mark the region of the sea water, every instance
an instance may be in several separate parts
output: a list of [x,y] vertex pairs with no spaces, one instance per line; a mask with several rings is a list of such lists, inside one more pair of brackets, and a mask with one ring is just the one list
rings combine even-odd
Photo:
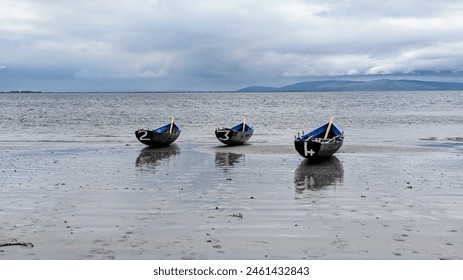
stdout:
[[155,128],[170,123],[172,116],[183,131],[177,142],[207,144],[216,143],[214,132],[216,127],[230,127],[245,120],[256,129],[251,142],[261,145],[291,144],[296,134],[306,132],[327,122],[334,115],[334,121],[345,133],[345,143],[380,145],[413,145],[422,143],[422,139],[458,139],[463,137],[463,91],[436,91],[432,92],[335,92],[242,93],[232,92],[208,93],[8,93],[0,94],[0,142],[105,142],[138,143],[133,132],[139,128]]

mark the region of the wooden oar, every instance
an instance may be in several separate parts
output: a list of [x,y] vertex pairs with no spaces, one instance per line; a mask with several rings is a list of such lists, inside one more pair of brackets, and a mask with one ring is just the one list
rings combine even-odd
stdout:
[[244,133],[245,129],[246,123],[246,118],[244,118],[243,122],[243,126],[242,130]]
[[174,122],[174,117],[172,117],[170,126],[169,133],[172,133]]
[[331,128],[334,117],[333,115],[330,119],[326,132],[324,138],[324,140],[326,140],[328,136],[329,132]]

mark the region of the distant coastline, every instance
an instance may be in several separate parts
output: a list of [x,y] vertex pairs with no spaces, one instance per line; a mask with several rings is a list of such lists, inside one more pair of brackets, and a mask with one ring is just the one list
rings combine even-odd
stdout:
[[115,90],[111,91],[75,91],[71,90],[67,91],[51,91],[29,90],[20,90],[0,91],[0,94],[6,94],[10,93],[19,94],[23,93],[27,94],[34,93],[221,93],[244,92],[343,92],[366,91],[456,91],[463,91],[463,83],[455,82],[443,82],[416,80],[396,79],[379,79],[368,81],[342,80],[322,80],[301,82],[280,87],[260,86],[252,86],[246,87],[236,90],[143,90],[139,91],[135,90],[119,91]]
[[38,91],[26,90],[16,90],[12,91],[4,91],[0,92],[1,93],[42,93],[42,91]]
[[255,86],[246,87],[238,90],[238,92],[321,92],[334,92],[357,91],[440,91],[463,90],[463,83],[451,82],[439,82],[415,80],[402,80],[380,79],[379,80],[365,81],[341,80],[333,80],[311,81],[297,83],[281,87]]

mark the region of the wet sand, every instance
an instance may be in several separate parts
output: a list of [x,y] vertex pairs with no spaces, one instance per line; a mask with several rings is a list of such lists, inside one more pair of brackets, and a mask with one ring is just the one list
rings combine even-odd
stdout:
[[291,145],[259,145],[254,143],[237,147],[192,144],[181,141],[164,149],[148,149],[138,143],[74,143],[70,142],[0,143],[0,244],[26,243],[34,246],[0,246],[0,259],[201,259],[394,259],[463,259],[463,147],[460,143],[449,141],[424,141],[422,146],[404,147],[346,145],[328,161],[315,165],[309,164],[297,154]]

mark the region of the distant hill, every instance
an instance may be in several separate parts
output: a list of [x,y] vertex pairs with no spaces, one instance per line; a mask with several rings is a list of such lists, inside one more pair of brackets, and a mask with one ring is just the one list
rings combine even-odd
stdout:
[[303,82],[280,87],[253,86],[240,89],[239,92],[280,92],[303,91],[320,91],[324,92],[333,91],[436,91],[459,90],[463,90],[463,83],[447,82],[438,82],[414,80],[401,80],[379,79],[381,80],[363,81],[335,80],[313,81]]

